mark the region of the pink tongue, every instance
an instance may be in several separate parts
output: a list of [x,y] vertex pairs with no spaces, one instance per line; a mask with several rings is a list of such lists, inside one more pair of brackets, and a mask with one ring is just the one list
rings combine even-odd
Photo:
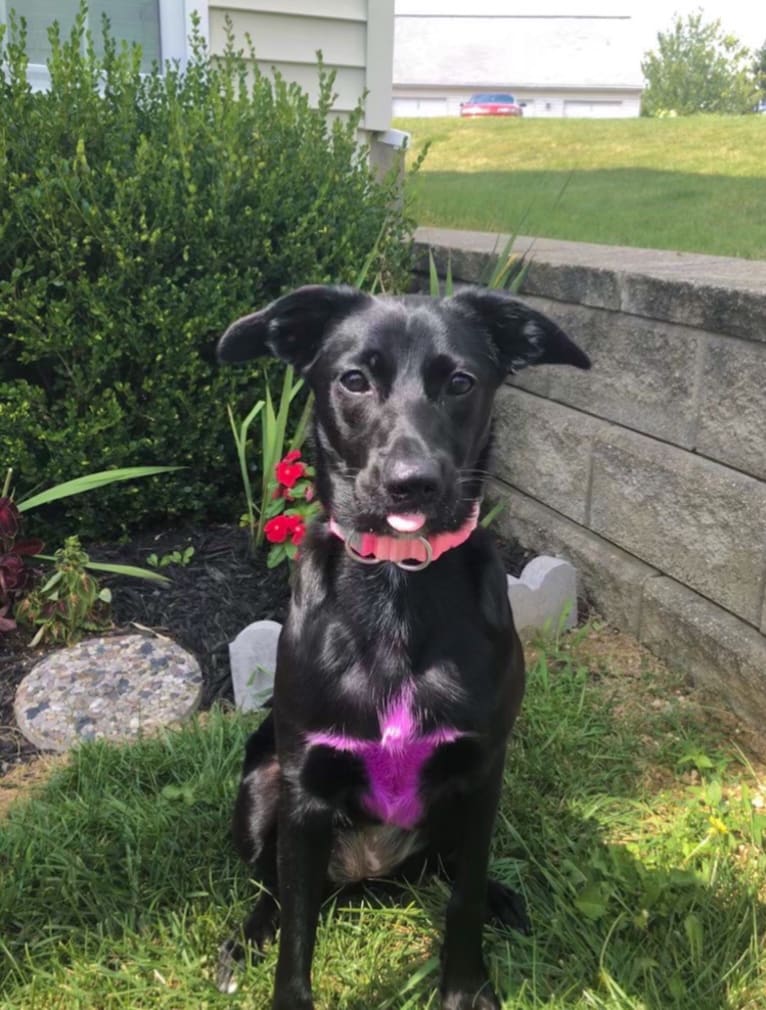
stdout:
[[394,530],[404,533],[410,533],[419,530],[424,524],[426,519],[425,515],[418,513],[410,514],[391,514],[387,516],[387,522]]

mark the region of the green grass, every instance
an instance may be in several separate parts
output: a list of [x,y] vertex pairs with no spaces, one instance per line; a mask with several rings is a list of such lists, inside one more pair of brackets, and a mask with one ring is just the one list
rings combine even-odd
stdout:
[[[532,666],[526,708],[509,755],[506,789],[494,847],[493,873],[526,893],[534,928],[531,938],[488,929],[485,944],[490,972],[509,1009],[587,1010],[754,1010],[766,1006],[763,941],[766,911],[757,891],[764,883],[766,819],[752,802],[759,788],[754,770],[673,683],[645,668],[640,675],[612,674],[587,656],[588,638],[545,650]],[[218,941],[240,922],[251,900],[252,886],[228,847],[226,829],[245,735],[253,720],[214,712],[201,724],[129,747],[86,746],[38,792],[14,803],[0,830],[0,1006],[20,1010],[187,1010],[268,1007],[275,952],[247,973],[236,996],[218,995],[210,980]],[[358,1010],[436,1007],[438,939],[446,894],[443,884],[431,883],[411,892],[405,908],[327,906],[319,932],[314,972],[318,1007]]]
[[709,116],[672,119],[589,120],[541,119],[502,120],[418,119],[398,120],[396,126],[412,133],[412,150],[417,153],[428,140],[432,144],[420,173],[410,185],[414,213],[418,224],[506,232],[580,241],[679,250],[766,260],[766,116],[726,117]]

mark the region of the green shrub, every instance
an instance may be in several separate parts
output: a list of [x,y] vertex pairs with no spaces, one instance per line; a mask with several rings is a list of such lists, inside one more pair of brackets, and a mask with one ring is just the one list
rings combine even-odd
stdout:
[[138,48],[116,45],[105,22],[103,56],[98,56],[81,12],[67,39],[51,27],[50,91],[35,94],[26,83],[25,24],[11,16],[7,33],[0,35],[0,408],[0,436],[5,464],[14,466],[25,487],[45,485],[111,466],[182,463],[187,468],[178,475],[66,504],[57,519],[70,532],[93,538],[180,516],[233,518],[236,464],[224,405],[230,401],[246,409],[262,389],[258,370],[218,369],[213,356],[216,338],[233,318],[304,282],[350,282],[378,241],[374,273],[391,287],[402,283],[408,270],[412,228],[398,201],[396,180],[376,181],[357,140],[361,109],[345,119],[331,115],[334,78],[319,65],[320,97],[315,110],[297,86],[259,73],[250,53],[235,50],[231,38],[223,56],[210,59],[196,34],[189,64],[141,74]]

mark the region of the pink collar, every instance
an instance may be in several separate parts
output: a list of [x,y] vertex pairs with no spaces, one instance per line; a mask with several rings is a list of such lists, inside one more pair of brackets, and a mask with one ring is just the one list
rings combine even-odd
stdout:
[[365,564],[376,564],[382,562],[392,562],[405,571],[421,571],[448,550],[461,545],[470,537],[478,525],[479,505],[478,501],[465,523],[456,531],[439,533],[431,536],[408,536],[382,535],[344,530],[330,517],[329,530],[344,542],[347,554],[355,560]]

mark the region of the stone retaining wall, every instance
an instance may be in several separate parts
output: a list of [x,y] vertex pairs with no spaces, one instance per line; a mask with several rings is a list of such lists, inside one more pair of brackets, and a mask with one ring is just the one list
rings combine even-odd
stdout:
[[[495,469],[512,487],[499,525],[533,549],[561,554],[577,564],[587,596],[608,621],[635,634],[653,652],[723,698],[766,739],[766,263],[560,242],[520,239],[515,246],[532,258],[522,291],[526,302],[554,317],[593,358],[589,374],[559,367],[532,368],[515,377],[499,394]],[[490,235],[421,229],[418,239],[423,249],[432,248],[442,273],[449,254],[456,282],[479,282],[505,239]]]

